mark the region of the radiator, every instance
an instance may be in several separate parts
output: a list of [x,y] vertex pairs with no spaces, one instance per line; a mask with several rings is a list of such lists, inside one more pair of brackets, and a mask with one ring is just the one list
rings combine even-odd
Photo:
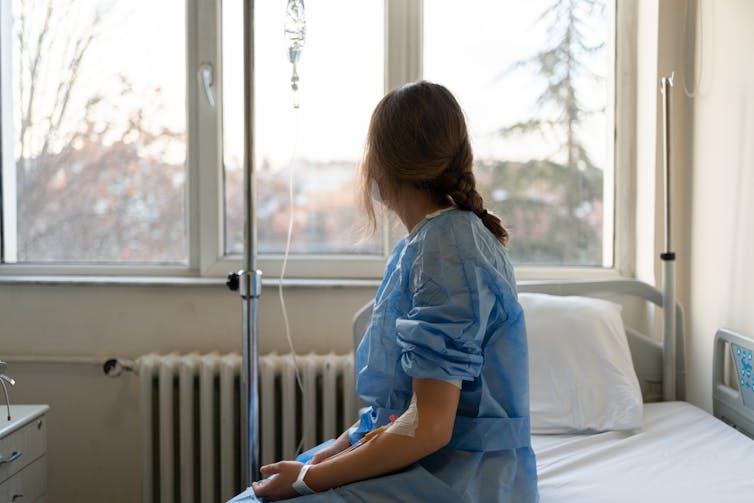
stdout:
[[[142,502],[181,503],[225,501],[243,489],[240,462],[240,379],[241,357],[236,354],[149,355],[138,358],[136,367],[140,381],[140,399],[142,430]],[[357,405],[354,390],[353,355],[305,355],[297,357],[305,393],[299,392],[291,355],[268,354],[259,359],[259,381],[260,455],[262,464],[294,457],[299,447],[304,450],[338,434],[357,419]]]

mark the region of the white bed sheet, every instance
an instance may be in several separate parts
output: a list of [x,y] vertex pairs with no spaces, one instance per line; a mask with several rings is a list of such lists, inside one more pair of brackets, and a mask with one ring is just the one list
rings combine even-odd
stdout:
[[628,502],[723,502],[754,502],[754,441],[700,409],[685,402],[645,403],[643,428],[635,433],[615,432],[587,435],[532,435],[532,441],[537,460],[541,503]]

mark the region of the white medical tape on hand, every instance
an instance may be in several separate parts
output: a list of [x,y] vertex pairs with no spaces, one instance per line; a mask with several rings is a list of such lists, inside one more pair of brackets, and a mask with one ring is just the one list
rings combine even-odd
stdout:
[[[414,437],[415,435],[415,431],[418,425],[418,411],[416,403],[416,394],[413,392],[410,404],[406,411],[399,417],[385,430],[386,432],[400,435]],[[454,379],[445,381],[460,389],[462,388],[462,379]]]
[[418,411],[416,405],[416,395],[414,392],[409,406],[406,411],[391,424],[385,431],[388,433],[396,434],[406,436],[414,437],[418,422]]

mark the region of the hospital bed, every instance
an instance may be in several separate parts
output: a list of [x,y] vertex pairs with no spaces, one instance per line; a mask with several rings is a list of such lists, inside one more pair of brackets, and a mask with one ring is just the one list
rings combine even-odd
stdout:
[[[675,401],[663,401],[664,353],[661,334],[653,337],[657,311],[662,305],[662,292],[642,282],[628,279],[603,281],[522,282],[518,288],[529,331],[532,414],[532,445],[536,453],[541,502],[754,502],[754,441],[748,436],[754,436],[754,381],[745,360],[752,357],[754,341],[722,329],[715,337],[714,364],[714,416],[686,402],[683,315],[681,308],[676,304]],[[587,386],[559,382],[559,358],[568,359],[562,352],[573,351],[580,368],[596,361],[596,369],[566,368],[562,375],[574,372],[574,381],[585,378],[577,373],[588,371],[599,372],[599,365],[609,365],[591,345],[604,347],[609,360],[621,359],[621,348],[626,349],[626,381],[636,380],[629,386],[611,383],[620,366],[610,367],[604,376],[593,375]],[[368,322],[372,306],[366,305],[354,317],[354,341],[357,346]],[[563,402],[570,409],[554,413],[555,420],[550,422],[537,415],[548,416],[549,403],[541,403],[543,397]],[[602,333],[615,328],[614,312],[619,312],[620,326],[626,335],[605,341]],[[629,388],[635,388],[634,418],[623,412],[632,408]],[[565,347],[557,345],[565,337],[577,337]],[[556,389],[557,396],[540,391],[544,382],[546,390]],[[738,379],[744,384],[737,389],[729,384]],[[598,398],[600,387],[609,391]],[[563,427],[562,418],[572,421]]]

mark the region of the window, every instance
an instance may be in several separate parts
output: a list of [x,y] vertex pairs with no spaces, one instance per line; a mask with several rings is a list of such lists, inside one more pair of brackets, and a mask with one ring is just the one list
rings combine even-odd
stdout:
[[[281,254],[285,248],[291,205],[294,212],[292,254],[384,254],[384,244],[381,234],[359,243],[359,214],[355,182],[371,111],[384,93],[384,69],[383,0],[306,2],[306,39],[298,70],[300,81],[299,95],[295,99],[290,86],[292,68],[287,57],[287,42],[283,36],[285,13],[283,2],[257,2],[255,9],[255,46],[263,49],[255,52],[255,124],[258,246],[260,254]],[[241,254],[243,250],[242,137],[242,118],[236,111],[243,109],[240,69],[243,55],[235,53],[230,64],[228,48],[240,47],[239,12],[227,3],[223,15],[225,25],[225,136],[226,254]],[[289,195],[289,184],[291,176],[294,190],[292,206]],[[294,99],[298,100],[301,107],[294,109]]]
[[9,13],[3,10],[2,113],[3,260],[7,263],[188,263],[186,215],[186,58],[185,9],[181,2],[117,1],[49,1],[13,0]]
[[[255,163],[259,265],[268,276],[278,274],[289,223],[289,189],[293,190],[293,237],[289,277],[379,277],[385,256],[401,231],[384,222],[384,230],[367,240],[359,240],[360,215],[354,182],[371,111],[386,90],[420,78],[441,82],[452,90],[466,110],[473,142],[478,181],[490,208],[500,214],[512,234],[511,251],[517,264],[612,267],[613,261],[613,7],[608,0],[461,1],[433,0],[332,0],[306,3],[306,43],[298,68],[300,109],[294,110],[284,26],[286,1],[255,1]],[[242,249],[243,57],[241,0],[195,2],[0,0],[0,130],[2,137],[0,256],[4,272],[41,264],[53,272],[92,266],[86,271],[146,274],[222,275],[238,267]]]

